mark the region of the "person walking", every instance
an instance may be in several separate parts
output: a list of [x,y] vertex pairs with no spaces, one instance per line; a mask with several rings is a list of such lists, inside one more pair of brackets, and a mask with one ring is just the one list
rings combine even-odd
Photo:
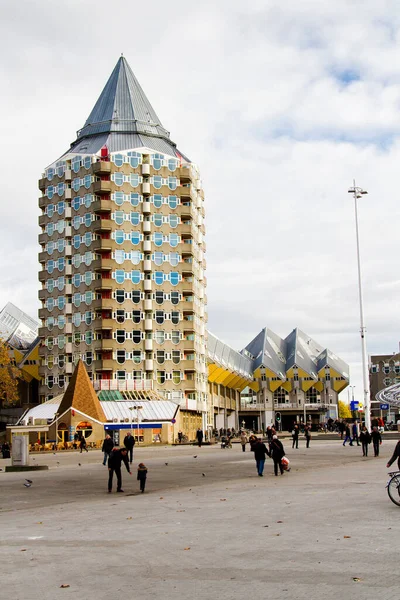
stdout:
[[374,456],[377,457],[379,456],[379,450],[380,446],[382,443],[382,438],[380,433],[378,429],[378,427],[374,426],[372,430],[371,435],[374,451]]
[[109,476],[108,485],[108,492],[111,493],[112,489],[113,475],[116,474],[117,480],[117,492],[125,492],[122,488],[122,483],[121,466],[123,461],[128,472],[131,476],[131,473],[128,461],[128,451],[125,447],[121,449],[114,447],[111,452],[108,461]]
[[346,424],[342,421],[338,423],[338,429],[340,434],[340,438],[342,441],[346,430]]
[[368,431],[366,427],[367,426],[363,426],[359,436],[359,440],[361,441],[363,456],[367,457],[368,455],[368,445],[370,444],[371,440],[371,435]]
[[352,438],[353,444],[356,440],[357,446],[360,446],[359,437],[359,426],[356,420],[352,425]]
[[305,425],[304,430],[304,434],[306,441],[306,448],[309,448],[309,446],[311,438],[311,426],[309,425]]
[[203,435],[203,430],[200,428],[198,428],[196,433],[196,437],[198,444],[199,447],[201,447],[203,441],[204,433]]
[[271,443],[269,447],[270,451],[270,456],[272,457],[274,464],[274,472],[275,476],[278,476],[278,467],[282,476],[283,472],[284,474],[284,470],[281,463],[282,459],[285,455],[284,448],[282,442],[278,439],[277,435],[274,435]]
[[246,433],[243,431],[242,430],[240,437],[240,442],[242,447],[242,451],[245,452],[247,441],[248,443],[248,439]]
[[296,448],[297,449],[298,449],[299,435],[299,428],[297,424],[295,424],[292,431],[292,449]]
[[85,451],[88,452],[86,440],[84,435],[83,434],[80,440],[80,453],[84,452],[83,451],[83,450],[87,450]]
[[132,436],[130,432],[128,432],[124,439],[124,446],[127,450],[129,454],[129,462],[132,463],[133,459],[133,449],[135,444],[135,440],[134,436]]
[[270,426],[268,426],[266,432],[267,440],[269,444],[272,440],[273,433],[272,431],[272,427]]
[[178,443],[181,444],[183,439],[183,433],[180,429],[178,432]]
[[103,458],[103,465],[106,466],[107,462],[107,461],[114,446],[114,442],[109,434],[107,434],[103,442],[102,447],[102,451],[104,455]]
[[349,441],[349,445],[351,446],[353,445],[351,435],[350,428],[349,424],[346,423],[345,428],[345,437],[343,442],[343,446],[347,445],[346,444],[346,441]]
[[388,469],[395,461],[397,457],[398,460],[398,468],[400,471],[400,442],[399,440],[394,450],[393,454],[391,458],[386,465]]
[[146,482],[148,469],[147,468],[143,463],[138,464],[137,479],[140,483],[140,489],[141,493],[144,493],[145,489]]
[[2,446],[1,449],[3,459],[11,458],[10,457],[10,446],[7,441],[5,441]]
[[256,465],[257,471],[259,477],[263,477],[263,473],[265,462],[266,456],[269,456],[269,452],[267,448],[263,442],[258,438],[252,435],[251,442],[251,451],[254,452],[254,457],[256,461]]

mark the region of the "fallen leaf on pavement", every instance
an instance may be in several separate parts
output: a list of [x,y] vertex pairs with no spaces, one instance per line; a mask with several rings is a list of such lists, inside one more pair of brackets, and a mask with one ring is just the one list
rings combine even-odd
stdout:
[[283,521],[279,520],[278,519],[277,523],[283,523]]
[[127,517],[127,520],[132,520],[132,517]]
[[353,581],[356,582],[360,582],[361,580],[361,579],[357,577],[353,577]]
[[191,549],[189,548],[191,547],[187,547],[183,549],[186,551]]
[[68,584],[62,584],[61,583],[60,588],[68,588],[71,586]]
[[19,551],[24,552],[28,549],[24,548]]
[[352,536],[345,535],[344,538],[346,539],[350,539],[351,537]]
[[226,498],[222,498],[222,499],[219,500],[221,501],[226,501]]

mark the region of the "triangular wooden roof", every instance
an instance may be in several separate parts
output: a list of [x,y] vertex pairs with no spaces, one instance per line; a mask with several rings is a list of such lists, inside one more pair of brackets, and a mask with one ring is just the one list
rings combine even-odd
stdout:
[[88,375],[85,367],[81,359],[77,365],[59,407],[58,413],[61,415],[69,409],[73,408],[103,423],[107,421],[99,400]]

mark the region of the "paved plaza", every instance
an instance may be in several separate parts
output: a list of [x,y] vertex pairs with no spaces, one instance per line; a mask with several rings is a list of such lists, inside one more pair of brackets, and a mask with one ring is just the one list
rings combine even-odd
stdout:
[[[135,469],[131,477],[123,470],[123,494],[107,494],[107,469],[101,463],[101,452],[32,455],[33,464],[48,464],[50,470],[34,473],[4,473],[4,467],[9,461],[0,460],[0,569],[2,597],[17,600],[55,600],[75,597],[81,600],[178,598],[220,600],[252,597],[282,599],[346,598],[398,600],[400,593],[397,569],[400,509],[390,502],[385,489],[387,478],[386,463],[395,446],[395,440],[385,440],[381,448],[381,457],[362,459],[360,447],[343,447],[340,440],[312,441],[308,451],[302,439],[298,450],[292,450],[288,439],[285,448],[292,464],[291,472],[279,477],[273,477],[273,462],[267,459],[264,478],[257,476],[252,452],[242,453],[239,444],[225,451],[217,447],[172,447],[140,448],[135,451],[134,465],[143,460],[149,469],[146,493],[140,494]],[[24,488],[25,477],[33,480],[32,487]]]

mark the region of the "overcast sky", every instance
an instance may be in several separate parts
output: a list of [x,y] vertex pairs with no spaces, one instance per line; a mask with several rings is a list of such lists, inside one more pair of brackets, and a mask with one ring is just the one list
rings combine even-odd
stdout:
[[234,347],[241,350],[265,325],[284,338],[297,326],[348,362],[357,398],[362,392],[354,205],[347,191],[354,181],[369,192],[358,204],[367,344],[369,354],[396,352],[399,344],[399,292],[398,245],[400,213],[398,183],[400,156],[400,14],[396,0],[302,0],[204,1],[199,3],[180,1],[141,3],[124,0],[15,1],[3,0],[0,25],[1,113],[1,210],[0,309],[9,300],[37,319],[38,301],[38,180],[45,167],[66,151],[85,121],[122,51],[177,147],[199,165],[206,195],[207,259],[209,330]]

